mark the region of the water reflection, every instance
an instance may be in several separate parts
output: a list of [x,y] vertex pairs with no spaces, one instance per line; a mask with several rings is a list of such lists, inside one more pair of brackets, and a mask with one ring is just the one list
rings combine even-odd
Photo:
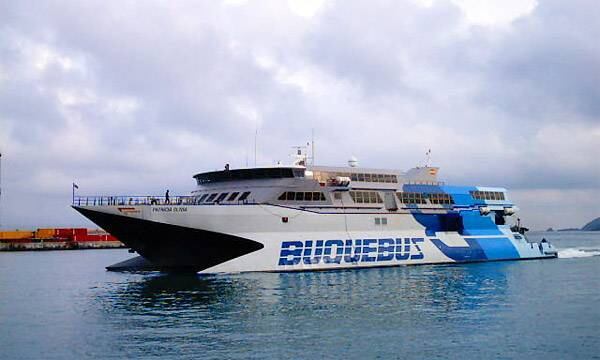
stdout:
[[[352,334],[354,329],[374,333],[395,335],[401,329],[409,329],[412,337],[429,336],[432,327],[451,335],[453,327],[457,329],[470,323],[482,326],[504,307],[510,283],[510,265],[498,263],[448,266],[428,266],[294,273],[259,273],[213,276],[119,274],[121,280],[98,290],[95,301],[100,302],[104,314],[99,317],[117,332],[126,336],[128,346],[136,346],[141,355],[160,354],[163,345],[156,347],[167,339],[184,344],[178,348],[191,352],[213,352],[225,351],[233,357],[244,357],[244,349],[255,348],[260,343],[266,356],[279,357],[286,353],[268,353],[268,351],[282,351],[287,347],[272,343],[273,339],[298,345],[298,341],[311,344],[344,334]],[[350,336],[340,338],[347,350],[359,345]],[[119,338],[110,341],[116,345],[124,341]],[[240,352],[232,355],[232,349]]]
[[156,275],[131,275],[130,281],[113,284],[100,294],[100,299],[112,313],[116,310],[141,314],[150,314],[156,311],[164,312],[200,311],[213,312],[214,317],[234,313],[243,318],[267,313],[288,316],[306,311],[314,313],[329,312],[337,309],[358,310],[381,307],[388,309],[390,313],[403,313],[413,310],[444,314],[460,311],[467,311],[490,305],[499,306],[508,286],[507,273],[511,266],[500,263],[481,264],[385,268],[356,270],[288,273],[264,273],[212,276],[160,274]]

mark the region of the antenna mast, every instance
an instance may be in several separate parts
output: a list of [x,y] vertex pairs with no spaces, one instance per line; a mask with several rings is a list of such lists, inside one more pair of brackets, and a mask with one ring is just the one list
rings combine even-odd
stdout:
[[315,164],[315,155],[314,132],[314,128],[312,128],[311,133],[312,138],[311,141],[311,158],[312,166],[316,165]]
[[257,141],[258,129],[256,126],[255,130],[254,145],[254,165],[256,168],[257,164]]
[[426,155],[425,166],[425,167],[429,167],[431,160],[431,149],[428,149],[428,150],[425,155]]
[[2,159],[2,155],[0,152],[0,228],[2,225],[2,211],[1,213],[2,207],[1,197],[2,193],[2,176],[1,165]]

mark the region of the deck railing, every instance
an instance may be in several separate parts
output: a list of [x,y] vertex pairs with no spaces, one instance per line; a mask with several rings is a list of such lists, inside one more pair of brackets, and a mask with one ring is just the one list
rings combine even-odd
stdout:
[[197,198],[190,196],[170,196],[168,200],[165,196],[132,196],[121,195],[117,196],[73,196],[73,205],[78,206],[112,206],[141,205],[192,205],[196,204]]

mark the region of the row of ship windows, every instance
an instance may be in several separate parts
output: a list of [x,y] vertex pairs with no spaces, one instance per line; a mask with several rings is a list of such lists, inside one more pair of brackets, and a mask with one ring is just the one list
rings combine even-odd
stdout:
[[240,195],[240,192],[234,192],[230,193],[227,192],[218,194],[220,193],[205,194],[198,198],[197,203],[201,203],[204,202],[209,203],[213,202],[232,201],[243,201],[247,199],[251,192],[244,192]]
[[352,199],[355,203],[381,203],[383,202],[379,193],[374,191],[350,191],[350,195]]
[[332,172],[314,171],[313,178],[320,182],[324,183],[328,181],[337,177],[347,177],[351,179],[351,181],[364,182],[396,183],[398,182],[397,176],[392,174],[382,174],[360,173],[333,172]]
[[[446,205],[455,204],[450,194],[441,193],[395,192],[400,203],[407,204],[426,204],[428,199],[431,204],[439,204]],[[247,200],[251,192],[243,192],[240,196],[240,192],[224,193],[217,193],[205,194],[198,198],[197,203],[202,203],[221,202],[242,201]],[[278,199],[282,201],[326,201],[325,195],[321,192],[288,192],[281,193]],[[350,191],[350,196],[355,203],[384,203],[379,193],[375,191]],[[470,191],[471,195],[474,199],[483,200],[505,200],[505,196],[503,192],[482,191]]]
[[326,201],[325,195],[321,192],[292,192],[288,191],[283,193],[279,196],[278,200],[287,201]]
[[504,192],[484,191],[470,191],[471,196],[475,199],[480,200],[505,200],[505,196]]
[[396,195],[399,201],[400,202],[406,204],[426,204],[428,199],[430,204],[435,204],[448,205],[455,204],[451,196],[451,195],[443,193],[429,193],[407,192],[397,192]]
[[[396,195],[399,201],[400,202],[406,204],[426,204],[427,198],[431,204],[437,204],[448,205],[455,203],[450,195],[442,193],[431,193],[431,194],[411,192],[397,192]],[[382,199],[379,193],[374,191],[350,191],[350,196],[355,203],[383,203]]]

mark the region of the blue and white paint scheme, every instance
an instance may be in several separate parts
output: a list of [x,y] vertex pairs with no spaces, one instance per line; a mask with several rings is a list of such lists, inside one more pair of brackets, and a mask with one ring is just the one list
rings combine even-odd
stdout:
[[471,186],[449,186],[437,180],[438,168],[429,166],[417,167],[404,172],[394,170],[359,168],[353,159],[347,167],[308,166],[301,152],[293,165],[236,169],[207,172],[194,175],[198,187],[188,196],[73,196],[73,207],[98,225],[110,232],[160,270],[186,270],[204,273],[223,273],[257,271],[299,271],[425,264],[554,258],[557,253],[549,242],[535,243],[528,241],[522,227],[513,224],[517,210],[504,188]]

